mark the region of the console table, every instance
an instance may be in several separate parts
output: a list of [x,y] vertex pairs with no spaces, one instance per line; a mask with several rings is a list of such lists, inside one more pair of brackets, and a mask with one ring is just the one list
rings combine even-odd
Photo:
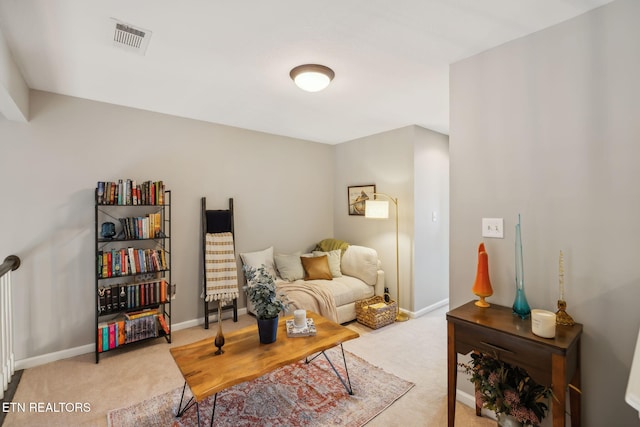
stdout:
[[[531,319],[523,320],[512,314],[512,308],[492,304],[489,308],[479,308],[472,301],[447,312],[448,338],[448,427],[454,427],[458,363],[457,354],[467,354],[473,350],[497,355],[499,359],[516,366],[523,367],[536,382],[552,387],[554,396],[551,407],[554,427],[565,426],[566,390],[570,383],[569,392],[571,415],[571,425],[575,427],[580,426],[580,394],[576,390],[580,390],[580,339],[582,331],[581,323],[570,326],[556,325],[556,338],[546,339],[534,335],[531,330]],[[476,415],[480,415],[480,409],[476,400]]]

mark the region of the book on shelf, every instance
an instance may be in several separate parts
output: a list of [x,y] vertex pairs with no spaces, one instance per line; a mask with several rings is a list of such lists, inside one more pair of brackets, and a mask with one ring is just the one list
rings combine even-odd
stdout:
[[115,323],[110,323],[108,327],[109,347],[111,349],[116,347],[116,338]]
[[143,309],[145,310],[141,310],[134,312],[126,313],[124,317],[128,320],[132,320],[144,317],[153,316],[158,314],[158,310],[156,309]]
[[97,290],[98,296],[98,304],[97,309],[100,316],[116,312],[121,312],[145,306],[163,304],[167,302],[168,283],[163,279],[149,282],[139,283],[123,283],[99,286]]
[[125,343],[134,342],[143,339],[159,336],[158,331],[159,326],[157,318],[159,317],[157,310],[146,310],[137,314],[130,313],[127,317],[125,324]]
[[163,181],[145,181],[138,185],[136,181],[131,179],[119,179],[116,181],[98,181],[96,188],[96,202],[101,205],[159,205],[164,204],[164,192],[165,190]]
[[107,322],[101,322],[98,324],[97,345],[98,352],[103,352],[117,347],[125,343],[125,320],[120,317]]
[[161,236],[161,213],[150,213],[145,216],[122,218],[118,218],[122,227],[122,236],[126,239],[149,239]]
[[101,328],[102,344],[102,351],[108,351],[109,349],[109,334],[108,325],[109,324],[105,325]]
[[118,333],[118,338],[117,343],[118,341],[118,346],[122,345],[126,343],[125,325],[125,321],[126,320],[122,319],[117,321]]
[[98,300],[99,298],[98,307],[98,311],[99,313],[103,313],[107,311],[106,302],[106,297],[105,292],[106,294],[106,288],[104,287],[99,287],[98,290]]
[[157,318],[160,325],[160,326],[164,332],[164,333],[168,335],[170,332],[168,325],[165,318],[163,314],[158,314]]
[[306,326],[300,327],[295,326],[293,318],[286,321],[286,328],[288,337],[295,337],[316,336],[316,329],[315,324],[313,319],[308,317],[306,320]]
[[126,309],[127,307],[127,293],[126,289],[127,289],[126,285],[119,285],[119,308],[122,309]]
[[160,301],[162,302],[166,302],[167,300],[167,283],[165,280],[161,280],[160,289]]
[[105,278],[136,275],[136,274],[153,273],[161,272],[167,270],[166,258],[164,249],[145,249],[124,248],[101,251],[98,252],[98,268],[97,270],[99,278]]
[[103,204],[104,202],[105,187],[105,183],[103,182],[98,182],[97,187],[97,203],[99,204]]
[[111,299],[111,289],[112,288],[108,287],[104,289],[105,303],[105,312],[106,310],[108,312],[112,310]]

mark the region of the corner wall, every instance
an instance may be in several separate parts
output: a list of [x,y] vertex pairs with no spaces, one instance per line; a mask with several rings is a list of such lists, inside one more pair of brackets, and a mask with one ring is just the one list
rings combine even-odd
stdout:
[[420,127],[414,127],[416,133],[414,141],[414,219],[415,234],[414,249],[415,253],[414,272],[413,308],[416,312],[438,306],[449,299],[449,148],[449,137]]
[[[399,254],[400,260],[401,308],[419,315],[420,311],[448,297],[448,140],[447,136],[416,126],[402,128],[335,145],[335,170],[334,211],[335,237],[353,244],[372,247],[377,250],[385,275],[386,285],[396,300],[395,218],[392,210],[388,220],[374,220],[348,215],[347,186],[375,184],[377,191],[398,199],[399,221]],[[433,210],[441,218],[436,222],[431,221]]]
[[[567,311],[584,327],[582,342],[582,419],[585,426],[640,425],[637,413],[623,400],[640,321],[640,265],[638,255],[640,196],[639,183],[640,133],[638,117],[640,94],[640,27],[636,24],[640,13],[640,1],[618,0],[574,19],[459,62],[451,66],[451,178],[450,301],[452,309],[474,298],[470,290],[475,274],[477,245],[481,240],[481,217],[501,217],[505,219],[505,239],[485,239],[494,294],[488,301],[511,307],[514,297],[514,229],[518,214],[522,215],[525,290],[531,307],[555,310],[558,293],[558,251],[564,251]],[[473,395],[470,383],[461,376],[458,387]]]

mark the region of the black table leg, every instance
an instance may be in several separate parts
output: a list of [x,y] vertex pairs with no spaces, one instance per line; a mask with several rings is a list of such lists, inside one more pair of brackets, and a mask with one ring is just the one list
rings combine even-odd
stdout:
[[185,380],[180,401],[176,415],[178,417],[180,417],[189,409],[195,404],[197,405],[197,404],[192,396],[189,401],[185,402],[184,408],[182,405],[184,398],[184,393],[186,389],[187,384]]
[[344,351],[342,344],[340,344],[340,348],[342,353],[342,357],[345,369],[346,375],[346,382],[337,370],[332,362],[329,358],[325,351],[320,352],[310,359],[306,357],[305,363],[310,363],[322,354],[326,359],[337,376],[345,388],[349,395],[353,395],[353,389],[351,385],[345,356]]

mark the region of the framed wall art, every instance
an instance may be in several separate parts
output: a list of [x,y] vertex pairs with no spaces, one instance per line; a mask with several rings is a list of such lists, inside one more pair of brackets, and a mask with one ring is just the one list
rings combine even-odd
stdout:
[[348,186],[348,209],[349,215],[364,216],[365,214],[365,201],[369,199],[371,200],[375,200],[376,187],[373,183],[369,185],[353,186]]

